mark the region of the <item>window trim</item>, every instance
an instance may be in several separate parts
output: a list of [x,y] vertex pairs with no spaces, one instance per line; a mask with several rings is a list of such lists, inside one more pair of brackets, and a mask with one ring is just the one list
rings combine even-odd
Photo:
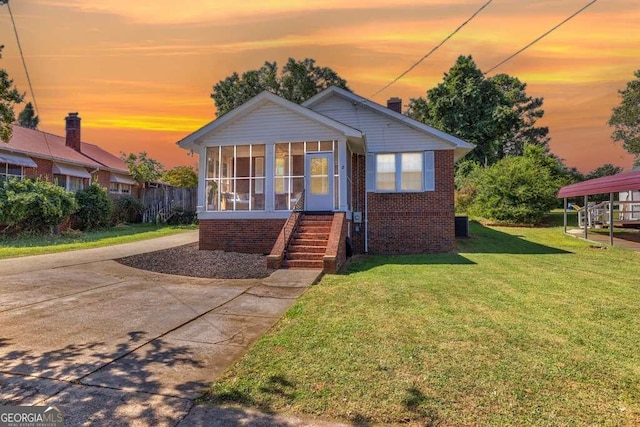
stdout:
[[[381,193],[422,193],[435,191],[435,151],[403,151],[401,152],[376,152],[368,154],[369,160],[366,165],[368,169],[367,174],[368,181],[366,186],[368,192]],[[402,190],[402,154],[420,154],[422,162],[421,165],[422,171],[421,188],[418,190]],[[395,159],[395,168],[394,172],[395,176],[395,190],[378,189],[378,177],[377,164],[378,155],[394,155]]]

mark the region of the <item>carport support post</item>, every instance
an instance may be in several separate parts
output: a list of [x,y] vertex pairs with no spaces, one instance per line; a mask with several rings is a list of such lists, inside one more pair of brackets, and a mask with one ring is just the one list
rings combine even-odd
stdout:
[[565,234],[567,231],[567,199],[565,196],[564,201],[564,212],[563,216],[564,232]]
[[588,238],[589,215],[587,206],[588,204],[588,197],[586,194],[584,197],[584,220],[583,218],[584,226],[584,239],[587,240]]
[[614,199],[614,195],[611,191],[610,195],[609,218],[609,230],[610,244],[612,247],[614,243],[613,238],[613,229],[614,225],[613,223],[614,219],[613,208]]

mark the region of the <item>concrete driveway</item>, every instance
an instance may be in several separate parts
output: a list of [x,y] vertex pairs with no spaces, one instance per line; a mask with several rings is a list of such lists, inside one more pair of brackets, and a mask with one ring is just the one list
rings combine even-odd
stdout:
[[120,265],[110,259],[188,243],[197,239],[197,234],[192,233],[113,247],[0,261],[0,405],[54,405],[64,412],[66,425],[214,425],[205,407],[194,407],[193,400],[261,335],[268,330],[318,276],[317,271],[278,271],[268,279],[231,280],[203,279],[152,273]]

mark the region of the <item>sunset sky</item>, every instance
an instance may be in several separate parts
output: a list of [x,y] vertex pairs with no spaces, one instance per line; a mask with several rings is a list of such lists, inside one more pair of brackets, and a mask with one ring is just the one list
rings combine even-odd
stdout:
[[[332,67],[357,94],[368,97],[403,72],[477,10],[486,0],[358,0],[348,1],[190,0],[176,1],[95,0],[10,0],[41,116],[40,129],[63,136],[65,114],[74,111],[81,113],[83,141],[96,143],[112,153],[145,151],[169,167],[181,164],[195,165],[195,161],[174,143],[216,117],[211,95],[212,85],[234,72],[258,68],[267,60],[284,64],[287,58],[315,58],[318,65]],[[545,118],[541,123],[550,127],[551,151],[584,172],[608,162],[630,169],[633,158],[610,139],[611,130],[606,124],[613,106],[619,103],[618,93],[640,67],[640,0],[599,0],[590,8],[491,74],[505,72],[527,82],[529,95],[544,97]],[[390,96],[400,96],[405,104],[437,84],[459,55],[472,54],[480,69],[487,70],[586,4],[588,0],[494,0],[486,9],[428,59],[394,85],[372,99],[384,105]],[[21,92],[29,91],[7,7],[0,5],[0,43],[5,45],[0,67],[6,69]]]

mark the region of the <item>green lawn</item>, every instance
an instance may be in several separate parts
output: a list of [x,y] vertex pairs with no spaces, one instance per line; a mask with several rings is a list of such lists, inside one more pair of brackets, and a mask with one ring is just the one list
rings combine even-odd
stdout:
[[144,224],[137,224],[84,233],[79,232],[67,233],[62,233],[58,235],[33,236],[14,238],[0,238],[0,259],[25,256],[92,248],[137,241],[179,233],[195,228],[192,226],[163,226]]
[[459,241],[459,254],[365,257],[352,263],[342,275],[326,275],[322,282],[305,293],[271,332],[258,341],[250,351],[213,386],[203,400],[215,403],[237,403],[268,411],[362,423],[438,425],[639,425],[640,417],[640,254],[616,248],[598,250],[575,238],[564,236],[561,228],[489,228],[472,223],[470,239]]

